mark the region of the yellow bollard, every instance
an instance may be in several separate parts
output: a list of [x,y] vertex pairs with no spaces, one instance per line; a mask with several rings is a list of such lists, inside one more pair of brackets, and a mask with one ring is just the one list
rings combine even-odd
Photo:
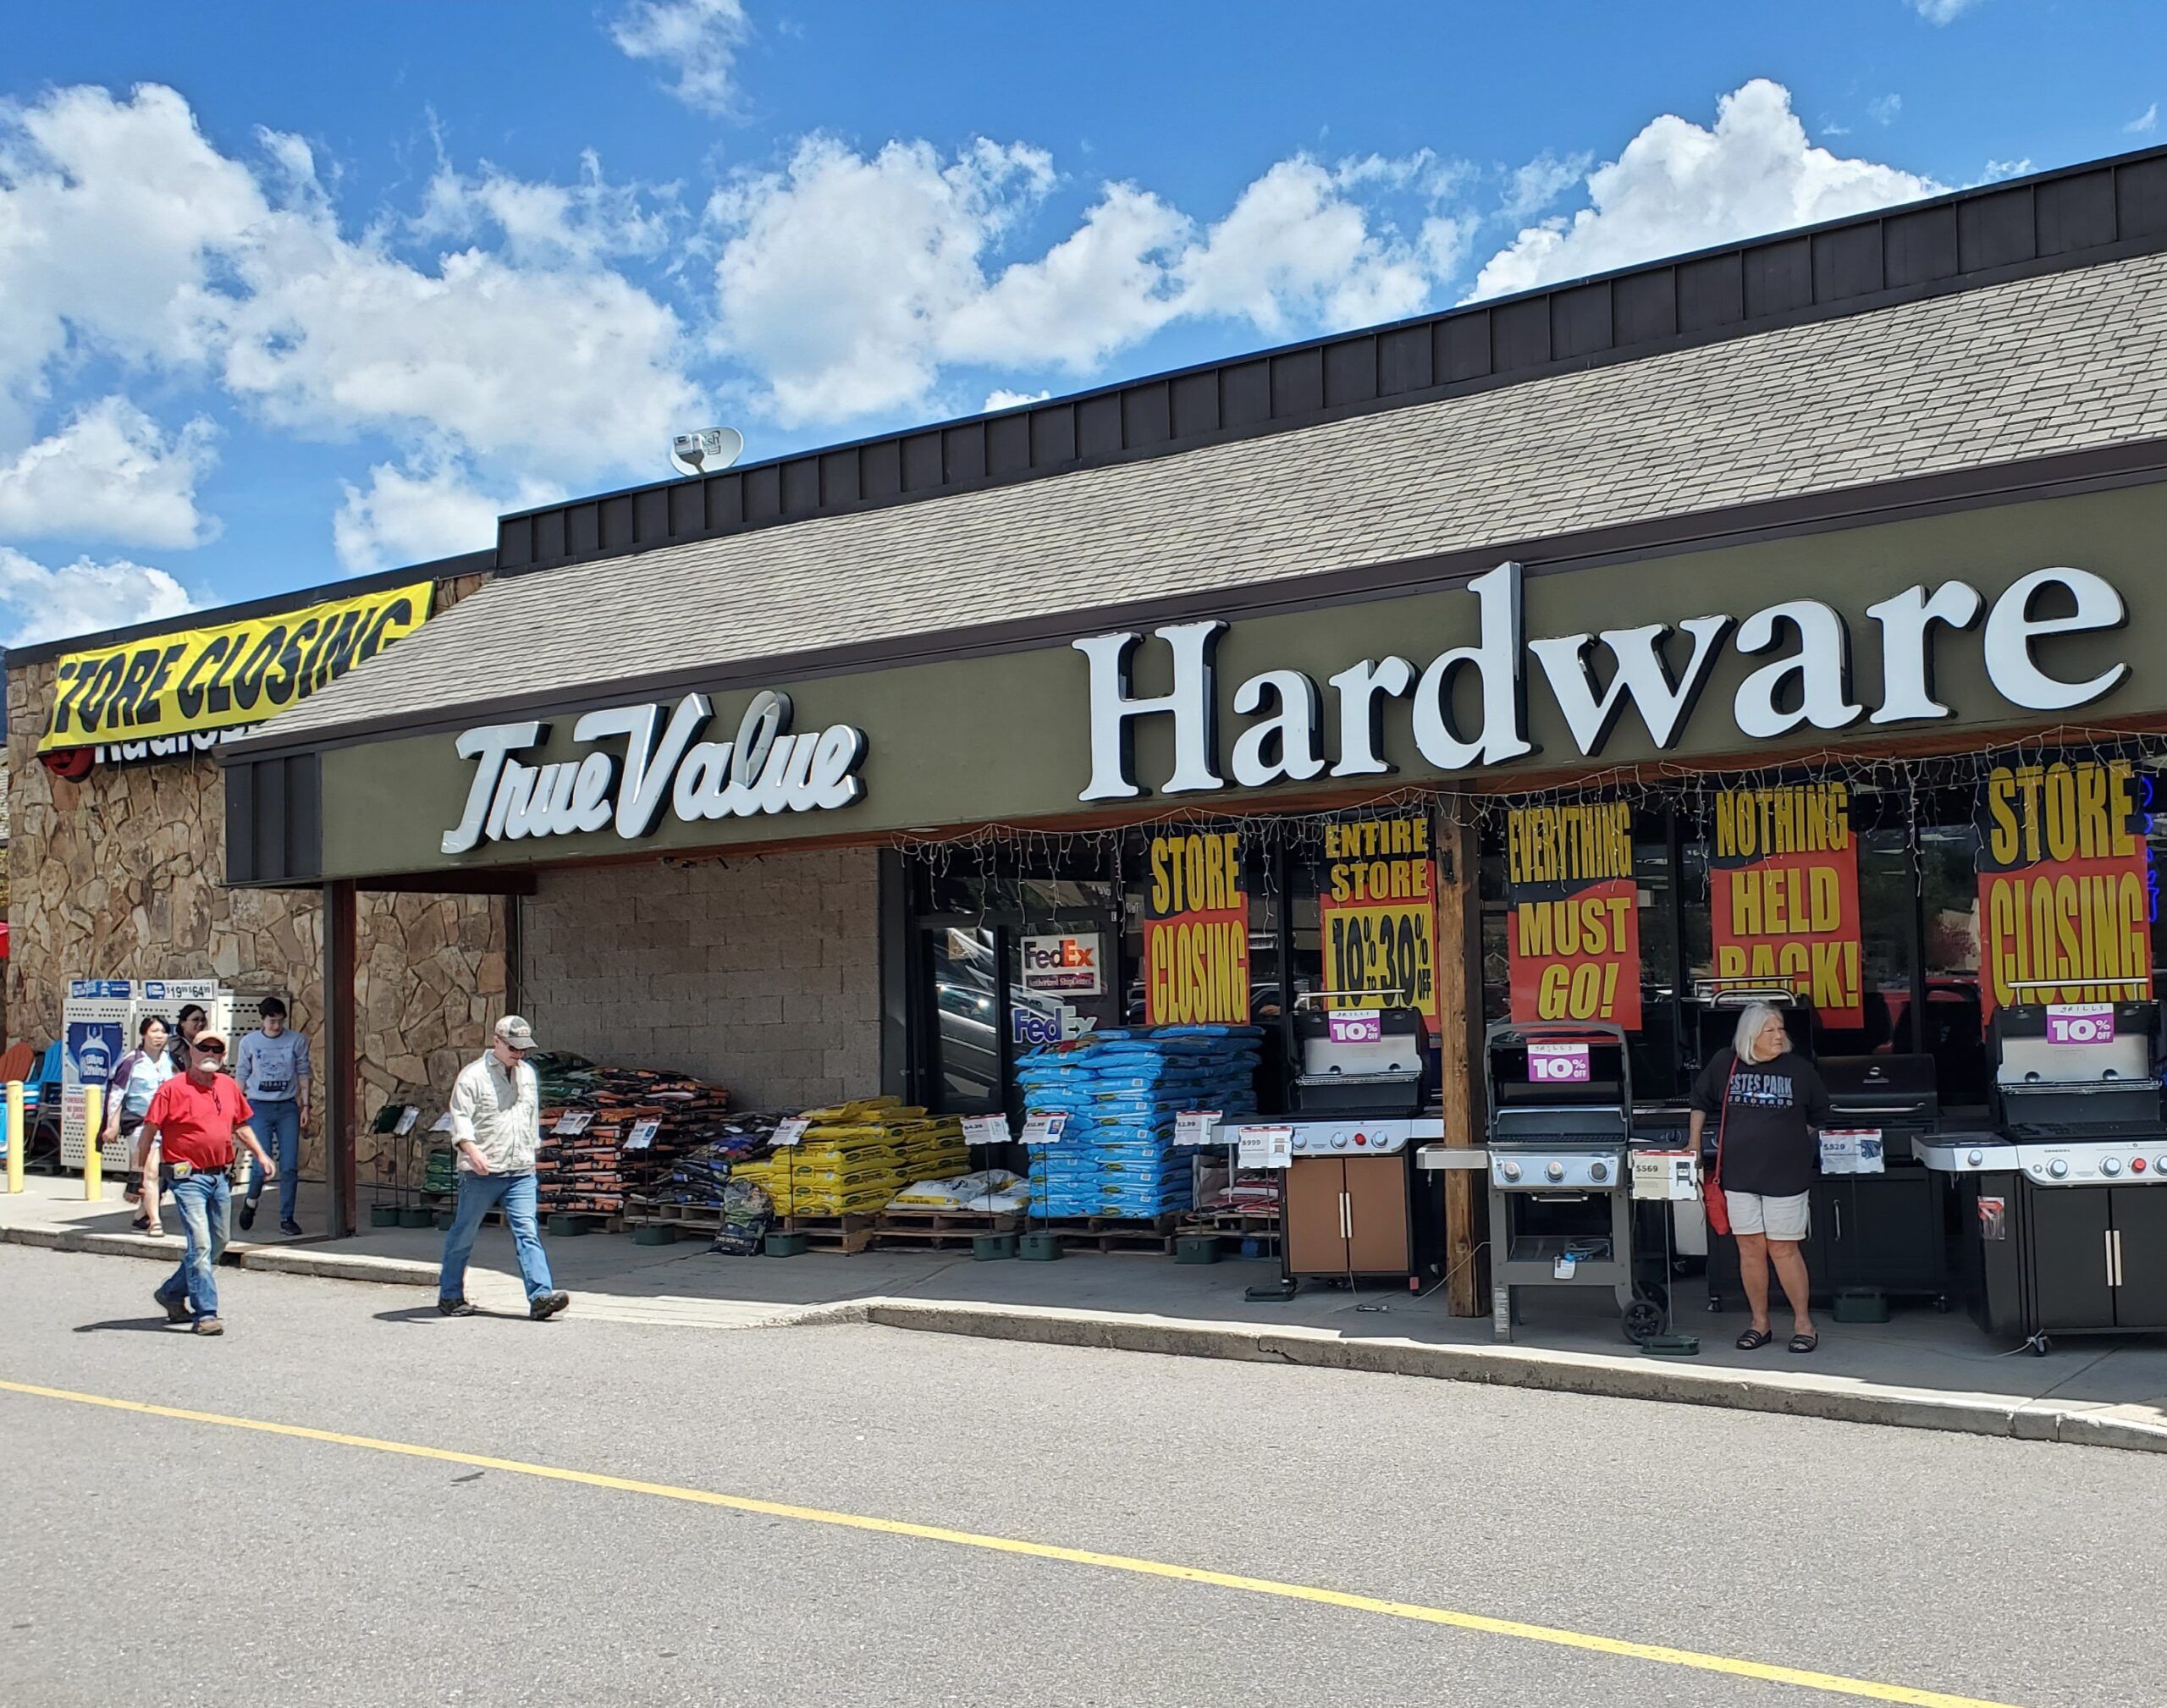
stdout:
[[85,1144],[83,1178],[85,1201],[101,1202],[102,1195],[102,1163],[100,1143],[104,1116],[105,1088],[93,1085],[84,1088]]
[[25,1160],[26,1149],[25,1083],[13,1080],[7,1084],[7,1127],[8,1157],[6,1172],[6,1193],[18,1195],[24,1191]]

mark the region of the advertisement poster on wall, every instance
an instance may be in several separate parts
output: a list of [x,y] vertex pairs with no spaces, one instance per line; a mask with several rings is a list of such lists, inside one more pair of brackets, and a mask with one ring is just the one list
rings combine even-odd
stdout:
[[1514,1022],[1602,1022],[1632,1031],[1640,1027],[1640,953],[1629,803],[1608,802],[1518,807],[1507,813],[1507,883],[1510,1016]]
[[2153,879],[2148,840],[2151,781],[2125,758],[2011,760],[1992,767],[1981,784],[1977,807],[1981,997],[1986,1014],[2012,1003],[2089,1003],[2142,1000],[2151,994],[2151,923],[2154,910]]
[[1424,813],[1344,819],[1326,824],[1318,885],[1326,992],[1347,997],[1333,1006],[1373,1006],[1379,993],[1398,993],[1424,1014],[1433,1033],[1441,1028],[1440,994],[1436,974],[1436,879],[1431,823]]
[[1240,833],[1183,831],[1151,835],[1146,851],[1144,934],[1145,1024],[1246,1023],[1250,1020],[1249,898],[1243,887]]
[[1853,1029],[1865,1025],[1857,851],[1850,821],[1850,791],[1846,784],[1830,783],[1723,791],[1715,798],[1709,868],[1714,973],[1734,989],[1745,983],[1788,989],[1811,1000],[1820,1025]]

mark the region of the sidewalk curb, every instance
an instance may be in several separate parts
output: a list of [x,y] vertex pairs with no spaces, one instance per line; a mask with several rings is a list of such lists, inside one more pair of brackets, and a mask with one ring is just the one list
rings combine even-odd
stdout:
[[[1043,1307],[942,1303],[886,1296],[811,1306],[779,1326],[857,1322],[896,1329],[1045,1345],[1249,1362],[1472,1383],[2131,1451],[2167,1452],[2167,1428],[2146,1408],[2082,1407],[1960,1397],[1925,1391],[1866,1388],[1843,1378],[1773,1372],[1764,1375],[1529,1347],[1437,1344],[1394,1338],[1347,1340],[1324,1330],[1122,1315]],[[230,1247],[240,1266],[260,1272],[433,1288],[438,1264],[284,1246]],[[69,1252],[174,1260],[179,1240],[41,1226],[0,1227],[0,1242]]]
[[1039,1307],[996,1307],[879,1298],[867,1302],[867,1321],[899,1329],[1081,1347],[1285,1364],[1711,1407],[1855,1423],[2167,1453],[2167,1427],[2143,1419],[2112,1416],[2109,1411],[1963,1398],[1916,1390],[1871,1390],[1834,1378],[1771,1374],[1765,1376],[1533,1348],[1446,1346],[1396,1339],[1345,1340],[1326,1331],[1112,1316]]

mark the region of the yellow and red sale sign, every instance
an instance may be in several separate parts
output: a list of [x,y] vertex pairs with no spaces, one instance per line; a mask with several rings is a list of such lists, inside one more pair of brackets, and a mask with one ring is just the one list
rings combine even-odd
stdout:
[[1145,1023],[1151,1026],[1186,1023],[1247,1023],[1250,1017],[1248,897],[1243,885],[1239,834],[1232,831],[1172,833],[1152,835],[1148,845],[1144,918]]
[[1599,1021],[1635,1031],[1640,1025],[1640,961],[1629,803],[1605,803],[1516,807],[1507,814],[1507,881],[1510,1016],[1514,1022]]
[[1714,972],[1719,980],[1762,983],[1810,998],[1821,1024],[1851,1029],[1864,1026],[1861,920],[1856,846],[1850,827],[1848,785],[1833,782],[1723,791],[1717,796],[1711,845],[1710,879]]
[[1320,921],[1323,940],[1324,990],[1339,998],[1334,1007],[1365,1006],[1396,998],[1422,1011],[1434,1034],[1442,1025],[1436,967],[1436,877],[1430,821],[1425,813],[1333,821],[1326,826],[1324,857],[1318,871]]
[[2107,758],[2015,763],[1992,767],[1982,784],[1978,803],[1981,1004],[1987,1013],[2010,1003],[2068,1003],[2142,1000],[2151,994],[2152,879],[2144,802],[2149,786],[2127,759]]

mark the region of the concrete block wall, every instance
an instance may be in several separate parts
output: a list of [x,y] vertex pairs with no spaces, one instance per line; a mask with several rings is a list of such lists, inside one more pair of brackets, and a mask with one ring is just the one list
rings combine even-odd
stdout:
[[852,849],[709,862],[545,873],[521,906],[521,996],[543,1048],[567,1050],[608,1065],[667,1068],[725,1085],[736,1108],[792,1110],[878,1094],[881,1087],[877,855]]

